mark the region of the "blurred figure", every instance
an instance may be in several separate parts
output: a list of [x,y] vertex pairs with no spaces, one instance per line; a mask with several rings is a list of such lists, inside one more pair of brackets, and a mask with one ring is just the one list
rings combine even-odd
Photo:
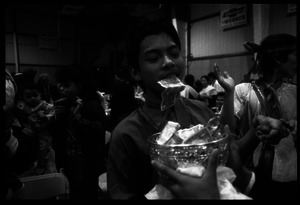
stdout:
[[58,91],[56,86],[51,84],[50,85],[49,75],[46,73],[41,73],[37,80],[37,86],[41,95],[41,99],[46,101],[48,103],[53,104],[55,100],[59,99],[58,98]]
[[195,89],[195,79],[194,75],[190,74],[187,74],[184,79],[184,83],[190,86],[194,89]]
[[202,86],[200,78],[199,80],[198,78],[195,82],[195,89],[198,93],[202,90]]
[[211,108],[214,112],[216,115],[220,115],[220,114],[222,111],[223,106],[225,97],[225,92],[219,92],[217,95],[216,102],[216,106]]
[[5,119],[3,129],[4,127],[4,135],[1,136],[1,154],[0,156],[2,164],[1,171],[2,169],[0,188],[0,194],[1,199],[11,199],[12,193],[17,191],[22,188],[23,185],[14,172],[10,169],[9,164],[12,158],[16,153],[19,146],[19,142],[12,130],[12,124],[15,118],[14,113],[14,104],[17,88],[16,83],[11,75],[7,69],[5,72],[5,99],[2,105],[4,115]]
[[130,75],[127,69],[121,69],[123,70],[119,70],[115,77],[113,85],[111,101],[110,102],[111,110],[111,114],[109,118],[109,123],[108,132],[112,132],[116,125],[123,119],[128,116],[131,112],[137,108],[138,104],[137,100],[135,96],[135,90],[133,85],[130,81]]
[[69,180],[70,188],[70,199],[75,200],[91,200],[99,199],[102,193],[98,185],[98,177],[106,171],[105,156],[105,142],[106,120],[106,116],[97,92],[97,87],[88,67],[71,66],[57,70],[56,77],[61,93],[61,98],[54,103],[55,107],[54,134],[54,147],[57,154],[56,159],[57,169],[62,170]]
[[[39,144],[37,158],[33,165],[29,169],[22,173],[19,173],[20,176],[28,176],[39,175],[57,172],[55,164],[55,154],[52,148],[52,136],[50,131],[51,129],[51,119],[54,115],[54,106],[41,99],[41,94],[39,93],[37,85],[31,82],[27,82],[23,87],[22,93],[23,99],[17,102],[16,116],[18,120],[20,127],[15,127],[16,131],[19,130],[19,133],[25,134],[33,140],[37,140]],[[18,160],[24,160],[23,156],[20,155],[21,158]],[[17,167],[19,163],[15,163]]]
[[237,133],[242,139],[253,132],[252,135],[266,135],[263,133],[256,133],[253,130],[252,120],[260,114],[283,122],[279,125],[288,132],[281,133],[280,140],[274,141],[265,140],[264,136],[259,142],[257,146],[248,144],[243,147],[248,147],[246,155],[251,158],[245,159],[245,163],[249,161],[248,167],[256,171],[258,185],[255,194],[256,198],[267,198],[271,199],[280,198],[297,198],[296,190],[298,189],[297,184],[297,101],[297,86],[293,84],[285,83],[283,78],[292,78],[296,76],[297,61],[296,50],[297,41],[295,36],[287,34],[274,34],[268,36],[262,40],[260,45],[256,45],[252,52],[257,53],[256,64],[256,69],[260,71],[259,76],[262,76],[256,81],[238,84],[235,88],[235,98],[234,103],[238,129]]
[[202,89],[199,93],[200,97],[200,100],[204,101],[209,108],[211,108],[215,106],[216,96],[217,98],[217,92],[215,88],[211,85],[209,83],[209,79],[207,75],[204,75],[200,77]]

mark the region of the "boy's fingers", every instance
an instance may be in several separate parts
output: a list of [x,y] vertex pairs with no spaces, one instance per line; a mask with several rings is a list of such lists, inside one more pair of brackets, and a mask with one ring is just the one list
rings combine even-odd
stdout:
[[155,160],[152,160],[151,162],[152,164],[161,174],[170,179],[177,181],[176,179],[177,179],[179,173],[176,172],[176,171],[169,167]]
[[216,169],[218,165],[218,158],[220,151],[218,149],[214,149],[211,154],[209,158],[208,166],[207,169],[206,173],[211,174],[213,174],[215,177],[216,173]]

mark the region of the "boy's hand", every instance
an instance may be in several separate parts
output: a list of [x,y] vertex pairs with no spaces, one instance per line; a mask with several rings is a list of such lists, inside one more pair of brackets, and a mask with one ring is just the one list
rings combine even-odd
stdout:
[[209,163],[207,169],[204,174],[201,178],[191,176],[183,174],[174,170],[173,169],[162,164],[157,161],[152,161],[152,165],[156,168],[159,173],[167,177],[160,178],[160,183],[165,187],[171,191],[174,195],[180,199],[220,199],[219,191],[217,183],[216,170],[218,163],[218,158],[219,150],[215,149],[211,154],[209,159]]

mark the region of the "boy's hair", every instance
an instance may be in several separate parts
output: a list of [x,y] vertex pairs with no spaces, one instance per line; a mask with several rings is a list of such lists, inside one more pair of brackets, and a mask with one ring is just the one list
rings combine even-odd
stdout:
[[283,33],[279,33],[281,34],[275,34],[267,36],[266,38],[262,40],[257,56],[259,67],[265,76],[266,75],[271,75],[274,70],[274,68],[278,67],[278,61],[281,62],[286,62],[287,59],[289,54],[293,52],[296,48],[297,42],[296,37],[292,35]]
[[168,18],[160,11],[152,13],[148,14],[139,19],[135,26],[128,35],[126,41],[126,54],[127,62],[129,67],[135,69],[139,69],[138,61],[139,57],[140,48],[140,44],[144,39],[146,37],[150,35],[154,35],[159,34],[164,32],[168,34],[175,42],[181,51],[181,45],[179,37],[177,32],[172,23],[171,19]]

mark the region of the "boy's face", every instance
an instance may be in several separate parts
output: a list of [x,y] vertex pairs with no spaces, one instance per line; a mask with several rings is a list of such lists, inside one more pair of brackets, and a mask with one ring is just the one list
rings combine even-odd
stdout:
[[175,75],[177,77],[182,81],[185,74],[185,67],[183,59],[180,52],[179,48],[171,37],[165,33],[160,33],[162,34],[148,36],[142,41],[140,45],[139,62],[139,69],[136,70],[134,76],[135,80],[143,82],[145,88],[145,93],[160,94],[164,89],[157,83],[158,81]]
[[38,105],[41,101],[40,93],[36,90],[38,89],[25,89],[23,93],[23,97],[24,103],[31,107],[34,107]]

